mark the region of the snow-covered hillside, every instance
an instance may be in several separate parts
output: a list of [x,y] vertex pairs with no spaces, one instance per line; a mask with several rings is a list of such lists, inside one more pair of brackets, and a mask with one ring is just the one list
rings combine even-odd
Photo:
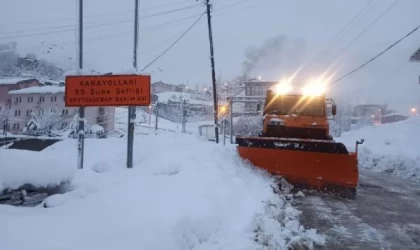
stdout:
[[360,167],[377,171],[391,173],[395,175],[415,180],[420,181],[420,116],[416,116],[400,122],[375,126],[364,127],[360,129],[344,133],[336,140],[345,143],[350,151],[354,151],[356,140],[365,139],[365,143],[359,147],[359,159]]
[[[201,140],[194,135],[164,132],[153,135],[136,135],[134,149],[134,169],[126,169],[126,138],[87,139],[85,143],[85,169],[77,170],[69,192],[48,197],[44,204],[48,207],[25,208],[0,205],[0,220],[4,226],[0,227],[1,245],[3,249],[102,249],[274,249],[285,249],[286,245],[298,242],[310,244],[315,242],[322,244],[325,240],[313,230],[305,230],[299,223],[299,212],[293,208],[282,193],[275,194],[271,185],[273,181],[268,175],[244,163],[238,156],[233,146],[223,146]],[[71,161],[76,169],[76,140],[67,139],[46,149],[42,153],[60,161]],[[2,161],[10,162],[18,156],[7,154],[7,149],[3,149]],[[19,157],[31,165],[31,155],[25,151],[21,151]],[[49,172],[43,172],[44,178],[48,180]],[[268,246],[261,248],[262,243]]]

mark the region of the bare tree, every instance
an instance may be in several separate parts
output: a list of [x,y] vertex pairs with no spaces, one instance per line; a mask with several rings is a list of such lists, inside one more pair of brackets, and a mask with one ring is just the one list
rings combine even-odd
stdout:
[[253,136],[257,136],[262,130],[262,124],[263,120],[261,116],[249,116],[243,115],[241,116],[236,118],[233,124],[233,126],[234,134],[238,135]]
[[12,108],[4,103],[2,102],[0,102],[0,128],[2,129],[5,136],[7,135],[8,125],[11,115],[12,117],[13,112]]
[[35,112],[31,112],[31,118],[27,124],[26,129],[26,133],[30,134],[43,135],[51,135],[58,131],[61,127],[61,123],[63,119],[61,116],[60,110],[56,108],[51,109],[45,109],[47,110],[40,109]]

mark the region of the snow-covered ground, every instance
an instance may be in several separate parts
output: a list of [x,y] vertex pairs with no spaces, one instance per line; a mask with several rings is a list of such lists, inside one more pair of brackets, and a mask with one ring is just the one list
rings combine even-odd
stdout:
[[391,173],[398,176],[414,180],[420,181],[420,135],[419,131],[420,125],[420,116],[416,116],[404,121],[388,124],[384,124],[377,126],[364,127],[360,129],[347,132],[342,134],[342,136],[335,139],[344,143],[350,151],[354,151],[356,140],[365,139],[364,144],[359,146],[359,161],[360,167],[380,172],[384,172]]
[[184,101],[184,100],[191,104],[194,104],[211,106],[214,104],[210,101],[199,100],[194,98],[193,99],[193,95],[188,93],[172,92],[164,92],[156,94],[158,97],[159,102],[164,103],[168,103],[168,101]]
[[[142,110],[137,110],[136,115],[136,132],[141,133],[154,131],[156,121],[156,117],[152,112],[149,116],[149,113]],[[128,112],[128,108],[116,107],[116,113],[115,118],[116,116],[115,126],[117,131],[123,132],[127,130],[127,126],[128,118],[127,119]],[[182,132],[182,124],[173,122],[165,119],[159,116],[158,123],[158,130],[161,131],[161,130],[173,132]],[[186,122],[186,131],[189,133],[198,133],[198,129],[199,123],[191,122]],[[144,128],[152,128],[150,129],[142,129]]]
[[[325,239],[313,230],[305,230],[299,223],[299,211],[295,210],[285,198],[284,193],[275,194],[272,187],[273,179],[264,173],[244,163],[237,154],[233,146],[224,146],[205,141],[193,135],[162,131],[157,134],[136,135],[134,149],[134,169],[126,169],[126,138],[90,139],[85,140],[85,169],[77,170],[68,193],[50,196],[44,203],[47,208],[41,206],[29,208],[0,205],[0,235],[2,249],[141,249],[285,249],[286,245],[301,243],[309,245],[314,243],[323,244]],[[60,164],[71,164],[76,168],[77,149],[75,140],[67,139],[54,145],[39,153],[20,151],[18,156],[7,149],[0,149],[2,162],[20,161],[29,167],[33,166],[34,153],[44,157],[54,158],[57,162],[45,161],[44,165],[51,164],[48,171],[39,173],[47,183],[54,170],[61,168]],[[31,172],[35,177],[38,173]]]

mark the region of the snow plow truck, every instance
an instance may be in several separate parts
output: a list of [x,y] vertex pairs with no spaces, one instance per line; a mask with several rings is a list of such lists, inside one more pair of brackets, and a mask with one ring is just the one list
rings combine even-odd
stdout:
[[332,99],[326,99],[324,95],[290,94],[272,90],[267,90],[262,114],[263,118],[262,130],[258,136],[237,136],[235,140],[240,157],[250,161],[254,165],[263,169],[274,175],[279,175],[298,188],[316,189],[322,191],[331,191],[350,198],[355,198],[359,178],[357,150],[359,145],[365,140],[356,141],[356,152],[349,152],[343,143],[335,142],[329,132],[329,126],[328,107],[330,107],[332,117],[336,116],[336,105]]

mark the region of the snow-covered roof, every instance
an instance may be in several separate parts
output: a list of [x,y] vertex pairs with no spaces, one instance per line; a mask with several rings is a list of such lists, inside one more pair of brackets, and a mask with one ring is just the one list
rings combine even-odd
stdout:
[[158,101],[163,103],[167,103],[169,100],[179,102],[185,100],[190,104],[203,105],[212,106],[212,102],[195,99],[194,99],[190,96],[192,95],[187,93],[173,92],[165,92],[156,94],[158,97]]
[[395,116],[393,115],[402,116],[408,116],[398,112],[393,112],[382,116],[382,117]]
[[157,84],[158,84],[171,85],[162,81],[156,81],[158,82],[153,82],[152,85]]
[[22,88],[24,89],[9,91],[9,94],[38,94],[53,93],[51,94],[64,93],[65,91],[65,87],[59,86],[33,86],[35,87]]
[[33,80],[36,78],[1,78],[0,81],[0,85],[10,85],[15,84],[22,81]]

